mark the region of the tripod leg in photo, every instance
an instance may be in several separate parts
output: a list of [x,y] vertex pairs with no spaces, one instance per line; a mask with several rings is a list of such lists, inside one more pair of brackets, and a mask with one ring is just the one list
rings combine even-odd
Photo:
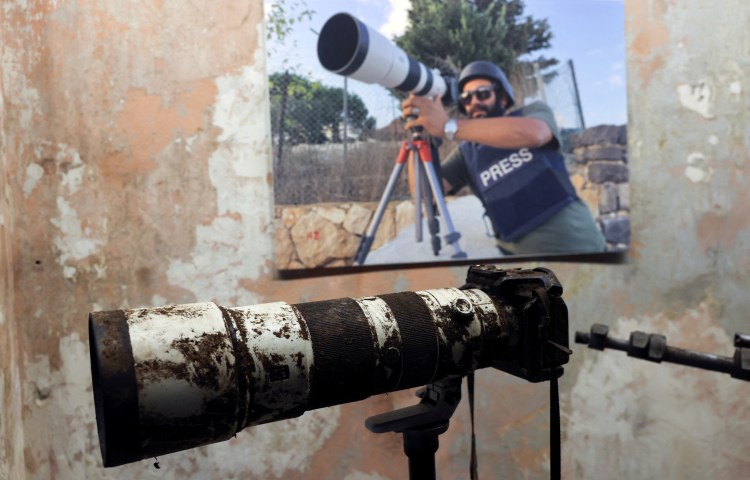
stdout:
[[437,217],[437,209],[432,195],[430,195],[430,187],[424,163],[420,162],[419,169],[422,186],[423,195],[421,200],[425,210],[427,221],[427,225],[431,238],[431,244],[433,252],[435,256],[439,255],[442,245],[440,234],[440,230],[439,221]]
[[380,202],[364,236],[361,239],[354,260],[354,264],[359,266],[363,265],[374,241],[376,233],[388,203],[396,186],[399,177],[404,167],[409,152],[405,144],[398,156],[397,160],[386,187],[381,197]]
[[437,203],[438,209],[444,221],[448,232],[445,236],[445,241],[453,247],[454,253],[451,258],[467,258],[467,254],[461,248],[458,242],[461,236],[459,232],[455,231],[440,185],[440,181],[437,176],[431,161],[423,162],[435,202]]
[[415,211],[415,241],[419,243],[423,241],[423,227],[422,222],[423,218],[423,214],[421,206],[422,200],[426,196],[425,184],[423,180],[424,174],[418,150],[413,150],[411,157],[411,171],[413,175],[413,199]]

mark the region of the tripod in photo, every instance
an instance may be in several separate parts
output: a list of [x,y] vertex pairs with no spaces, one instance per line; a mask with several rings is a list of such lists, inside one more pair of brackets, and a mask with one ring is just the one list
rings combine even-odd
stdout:
[[374,241],[376,233],[402,170],[411,157],[414,175],[414,198],[416,219],[415,224],[415,234],[417,242],[421,242],[423,238],[422,217],[422,204],[424,204],[433,252],[437,257],[441,248],[441,239],[439,233],[439,224],[435,210],[436,205],[448,232],[443,239],[454,248],[453,259],[467,258],[467,254],[461,250],[458,241],[461,235],[454,229],[441,188],[440,180],[435,169],[429,140],[422,137],[421,128],[412,129],[412,140],[404,141],[398,154],[395,165],[375,213],[364,236],[361,240],[354,259],[355,265],[363,265]]

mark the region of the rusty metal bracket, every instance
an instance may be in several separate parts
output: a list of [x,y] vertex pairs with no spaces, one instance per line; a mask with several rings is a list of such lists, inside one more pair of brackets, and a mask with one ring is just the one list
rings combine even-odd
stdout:
[[649,334],[639,331],[632,332],[628,340],[613,338],[609,337],[609,327],[602,324],[595,324],[591,326],[590,333],[576,332],[575,343],[588,344],[589,348],[600,350],[607,348],[624,351],[630,356],[657,363],[666,362],[729,374],[734,378],[750,382],[750,335],[742,334],[735,334],[734,340],[735,352],[733,357],[726,357],[668,346],[665,335],[655,334]]

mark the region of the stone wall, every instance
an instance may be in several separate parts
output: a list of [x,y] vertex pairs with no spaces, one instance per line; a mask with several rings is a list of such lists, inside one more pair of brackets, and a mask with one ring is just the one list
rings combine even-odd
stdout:
[[[351,266],[362,236],[366,231],[378,204],[374,202],[347,202],[300,205],[276,205],[275,210],[275,250],[276,266],[281,270]],[[627,249],[630,234],[628,169],[626,148],[627,142],[627,130],[625,126],[605,126],[592,127],[571,137],[572,154],[567,155],[567,162],[573,184],[595,218],[606,239],[610,250]],[[380,224],[371,250],[377,249],[415,222],[414,206],[411,200],[389,203]]]
[[627,159],[627,126],[619,126],[603,125],[590,128],[569,138],[573,153],[567,155],[568,167],[572,181],[582,199],[593,213],[601,230],[605,237],[610,250],[627,249],[630,239],[630,202],[629,171]]
[[[351,266],[358,247],[378,206],[378,202],[350,202],[338,204],[331,203],[295,206],[275,206],[275,255],[277,266],[280,270]],[[393,238],[404,229],[415,223],[415,211],[413,201],[406,200],[389,203],[384,212],[376,233],[371,250],[376,249]]]

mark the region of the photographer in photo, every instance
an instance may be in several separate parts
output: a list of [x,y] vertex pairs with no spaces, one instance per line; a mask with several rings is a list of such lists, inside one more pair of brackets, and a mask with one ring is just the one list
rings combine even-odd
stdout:
[[458,81],[459,109],[468,118],[454,119],[449,117],[439,97],[410,95],[402,104],[402,113],[407,120],[405,128],[423,127],[432,137],[461,142],[441,166],[444,187],[449,194],[467,185],[481,201],[492,224],[498,247],[505,254],[569,253],[604,252],[606,243],[586,205],[580,200],[570,180],[560,148],[559,132],[551,110],[543,102],[535,102],[512,111],[515,101],[512,88],[503,71],[491,62],[481,60],[469,63],[461,72]]

